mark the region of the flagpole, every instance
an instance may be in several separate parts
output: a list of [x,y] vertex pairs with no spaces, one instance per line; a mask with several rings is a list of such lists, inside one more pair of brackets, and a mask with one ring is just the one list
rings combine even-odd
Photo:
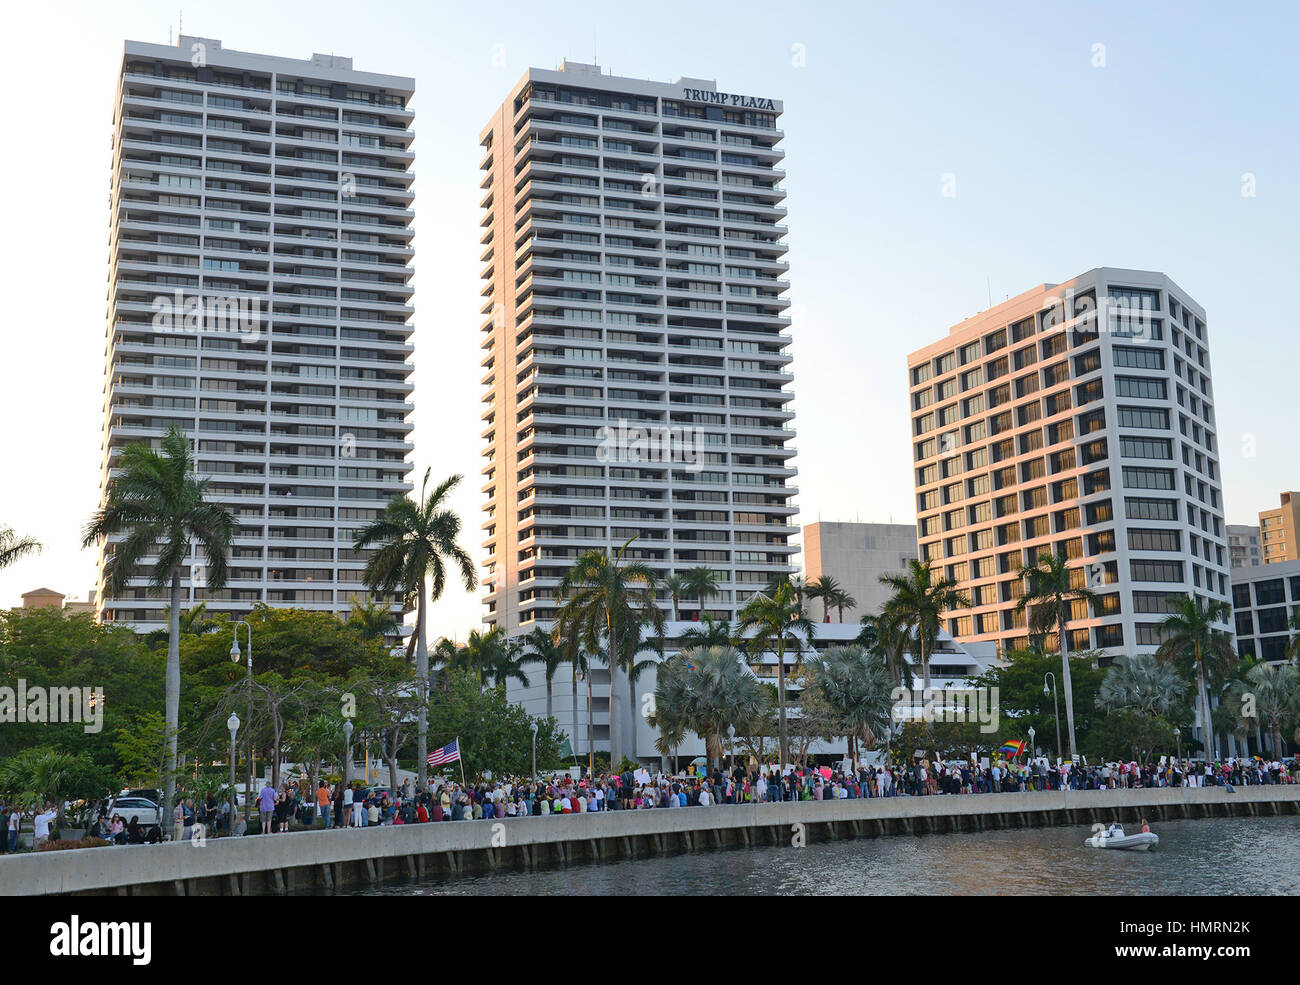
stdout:
[[460,767],[460,771],[462,776],[462,788],[466,787],[463,765],[463,751],[460,742],[459,736],[458,735],[456,740],[457,746],[458,763]]

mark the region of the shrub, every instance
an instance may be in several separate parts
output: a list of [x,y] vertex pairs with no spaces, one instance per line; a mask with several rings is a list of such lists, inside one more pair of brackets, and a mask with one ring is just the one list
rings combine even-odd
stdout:
[[94,837],[84,837],[77,839],[51,839],[39,846],[36,851],[40,852],[100,847],[110,845],[108,841]]

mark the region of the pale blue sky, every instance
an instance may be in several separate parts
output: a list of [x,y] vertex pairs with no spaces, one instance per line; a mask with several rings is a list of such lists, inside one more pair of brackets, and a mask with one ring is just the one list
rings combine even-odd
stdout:
[[[184,32],[221,39],[227,47],[302,58],[316,51],[352,56],[356,68],[416,77],[416,465],[468,477],[458,503],[479,553],[478,132],[528,66],[555,67],[565,56],[629,76],[670,82],[683,75],[717,79],[720,89],[784,99],[801,518],[912,521],[904,357],[995,300],[1102,265],[1163,269],[1208,310],[1228,521],[1249,522],[1285,488],[1298,486],[1295,305],[1285,300],[1295,282],[1300,71],[1292,52],[1298,17],[1280,3],[1235,11],[1211,4],[618,4],[186,3]],[[122,40],[166,42],[177,4],[49,4],[11,10],[4,76],[8,115],[2,186],[8,191],[0,273],[8,315],[0,345],[0,522],[42,538],[47,552],[0,575],[0,605],[40,584],[83,598],[93,579],[94,553],[77,548],[77,528],[96,505],[100,449],[111,105]],[[434,629],[462,637],[480,619],[476,598],[457,594],[435,607]],[[955,176],[956,197],[940,195],[944,174]],[[1241,195],[1245,173],[1255,175],[1257,196]],[[1104,45],[1104,67],[1094,67],[1094,45]]]

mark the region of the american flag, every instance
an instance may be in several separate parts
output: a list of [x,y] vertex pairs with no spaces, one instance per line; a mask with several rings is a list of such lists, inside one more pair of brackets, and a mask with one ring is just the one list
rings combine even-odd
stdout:
[[429,754],[427,758],[428,765],[432,766],[436,766],[460,760],[460,753],[457,739]]

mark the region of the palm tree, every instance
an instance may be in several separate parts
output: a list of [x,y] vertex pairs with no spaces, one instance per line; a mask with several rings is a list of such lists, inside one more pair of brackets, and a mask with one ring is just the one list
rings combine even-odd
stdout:
[[841,588],[836,590],[830,599],[830,603],[835,606],[837,610],[839,623],[843,624],[844,608],[854,608],[857,604],[857,600],[846,590]]
[[914,635],[918,649],[924,688],[930,689],[930,657],[936,645],[941,626],[942,612],[969,605],[968,600],[956,589],[956,582],[933,572],[929,561],[922,563],[910,559],[908,571],[903,574],[888,574],[880,577],[880,583],[891,589],[892,593],[882,610],[881,618],[909,641]]
[[198,606],[182,611],[179,623],[181,635],[201,635],[218,630],[218,625],[205,618],[206,608],[206,602],[202,602]]
[[654,711],[649,721],[662,732],[656,748],[666,756],[682,741],[686,732],[693,732],[705,740],[706,754],[712,766],[720,765],[723,753],[722,737],[729,727],[748,725],[764,708],[761,686],[742,658],[740,651],[730,646],[690,648],[667,658],[660,667],[656,686]]
[[775,594],[777,587],[782,584],[788,584],[791,588],[798,603],[802,606],[805,598],[808,594],[808,586],[804,579],[798,576],[776,575],[769,579],[764,589],[764,593],[770,596]]
[[737,637],[748,638],[751,658],[758,661],[762,653],[770,651],[776,653],[778,674],[779,752],[781,769],[789,762],[788,731],[786,697],[785,653],[788,645],[794,646],[797,662],[804,646],[811,644],[815,635],[815,625],[807,616],[791,581],[776,582],[773,594],[756,593],[738,613]]
[[1062,661],[1062,685],[1065,695],[1070,754],[1073,762],[1077,757],[1069,653],[1068,625],[1073,601],[1082,601],[1091,606],[1096,596],[1088,587],[1074,584],[1073,573],[1063,552],[1054,555],[1040,554],[1033,566],[1021,566],[1019,574],[1025,582],[1025,589],[1017,604],[1017,610],[1028,612],[1028,622],[1031,632],[1044,635],[1055,627]]
[[686,649],[692,647],[731,646],[733,637],[729,620],[716,620],[706,616],[699,626],[692,626],[682,631],[676,639],[679,649]]
[[910,680],[909,667],[905,657],[912,639],[907,630],[901,626],[897,618],[883,612],[877,615],[867,614],[860,617],[861,630],[854,640],[855,645],[860,646],[882,659],[893,681],[900,686],[909,686]]
[[[611,673],[610,721],[611,767],[616,770],[623,757],[621,710],[617,693],[618,671],[632,671],[642,647],[641,626],[648,621],[658,635],[662,635],[664,618],[655,598],[657,579],[652,569],[643,562],[625,560],[626,551],[635,538],[628,539],[613,557],[600,549],[586,551],[561,579],[557,588],[557,598],[563,602],[556,616],[556,625],[567,659],[576,660],[580,652],[604,656]],[[589,768],[594,771],[594,756],[589,749]],[[629,680],[630,701],[636,701]]]
[[829,648],[810,663],[810,684],[817,689],[833,711],[840,730],[849,739],[849,754],[855,765],[859,759],[858,742],[862,740],[872,741],[890,724],[893,704],[893,680],[884,662],[859,646],[838,646]]
[[686,571],[682,576],[686,589],[686,596],[697,600],[701,616],[702,611],[708,600],[718,592],[721,576],[718,572],[706,566],[694,566]]
[[679,611],[681,598],[689,592],[684,575],[672,573],[664,578],[660,585],[661,590],[667,593],[671,601],[672,613],[672,619],[677,622],[680,618]]
[[829,622],[829,608],[835,604],[834,599],[842,590],[836,579],[828,575],[823,575],[807,585],[806,592],[808,599],[821,599],[823,603],[823,622]]
[[493,687],[502,687],[512,678],[527,688],[530,682],[521,665],[527,659],[522,655],[521,648],[508,638],[501,627],[495,626],[485,632],[476,630],[470,632],[464,647],[460,649],[459,654],[464,666],[478,675],[481,684],[485,685],[490,682]]
[[1171,596],[1166,601],[1170,611],[1158,626],[1163,641],[1156,652],[1157,659],[1177,663],[1193,672],[1197,688],[1198,714],[1205,739],[1204,746],[1210,759],[1217,759],[1217,742],[1207,688],[1207,670],[1211,668],[1216,674],[1227,670],[1236,660],[1231,637],[1227,632],[1214,628],[1215,623],[1226,623],[1231,613],[1229,604],[1220,600],[1202,600],[1190,594],[1186,596]]
[[426,496],[425,491],[431,470],[427,470],[419,502],[406,495],[393,496],[382,515],[363,530],[353,546],[358,552],[378,544],[366,564],[362,578],[372,590],[380,593],[415,592],[417,611],[416,677],[419,700],[417,750],[418,790],[426,787],[429,665],[427,642],[427,603],[440,599],[446,587],[449,567],[455,567],[467,591],[474,591],[475,571],[470,555],[457,543],[461,530],[461,518],[446,505],[449,495],[463,478],[459,474],[448,477]]
[[165,694],[166,743],[163,818],[170,819],[175,788],[180,692],[181,578],[194,544],[201,546],[207,562],[207,586],[214,591],[223,588],[228,574],[228,552],[236,521],[229,508],[207,500],[208,480],[197,477],[189,440],[177,425],[170,426],[158,450],[143,442],[127,444],[116,463],[117,473],[110,478],[106,501],[84,526],[82,545],[90,548],[106,538],[125,535],[113,546],[104,566],[105,598],[121,597],[136,568],[150,558],[148,590],[158,594],[167,591],[170,599]]
[[42,550],[42,545],[34,538],[25,536],[20,538],[14,530],[8,527],[0,526],[0,569],[8,567],[26,555],[38,553]]
[[1288,664],[1271,664],[1260,661],[1248,671],[1244,682],[1240,682],[1232,688],[1240,699],[1250,695],[1250,702],[1242,701],[1240,707],[1249,709],[1254,714],[1242,715],[1243,722],[1254,726],[1265,725],[1268,730],[1272,757],[1280,759],[1285,755],[1281,733],[1300,720],[1300,671]]
[[1296,607],[1289,623],[1289,628],[1293,634],[1284,653],[1285,659],[1294,663],[1300,663],[1300,607]]
[[380,639],[400,633],[401,621],[392,611],[387,603],[371,600],[364,603],[354,596],[351,600],[351,611],[347,623],[357,629],[363,639]]
[[553,679],[559,668],[565,661],[565,656],[553,633],[540,628],[534,629],[521,640],[521,645],[532,662],[541,663],[544,672],[546,691],[546,714],[548,718],[553,717],[552,697],[553,693]]
[[1188,687],[1172,665],[1157,660],[1152,654],[1131,656],[1119,656],[1108,670],[1099,689],[1097,705],[1108,711],[1112,709],[1131,709],[1150,715],[1168,716],[1170,712],[1187,707],[1182,703]]

